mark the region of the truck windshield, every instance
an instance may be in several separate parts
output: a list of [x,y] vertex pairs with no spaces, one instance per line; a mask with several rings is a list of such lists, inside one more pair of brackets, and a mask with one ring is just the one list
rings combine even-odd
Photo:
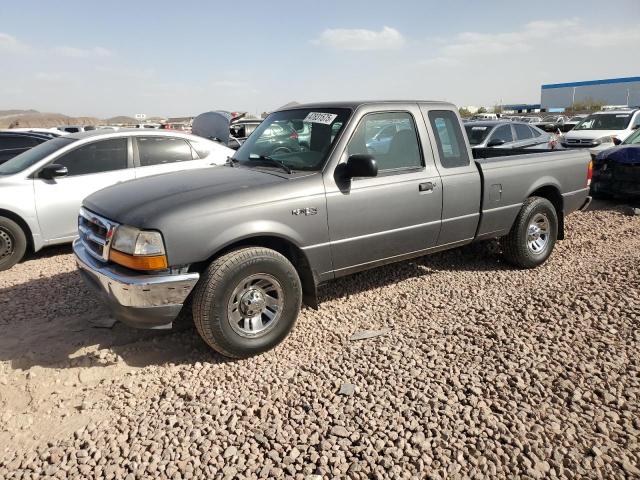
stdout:
[[244,166],[270,168],[293,171],[317,171],[321,170],[335,140],[343,128],[351,114],[349,109],[321,108],[317,109],[297,109],[281,111],[272,113],[261,123],[236,152],[233,159]]
[[0,166],[0,175],[12,175],[20,172],[30,167],[54,152],[77,140],[65,137],[59,137],[54,139],[46,141],[14,157]]
[[574,130],[623,130],[628,126],[632,116],[630,113],[626,113],[618,114],[612,113],[610,114],[594,114],[584,119],[574,127]]
[[493,127],[484,125],[482,126],[467,124],[465,128],[469,142],[472,146],[481,144],[485,140]]

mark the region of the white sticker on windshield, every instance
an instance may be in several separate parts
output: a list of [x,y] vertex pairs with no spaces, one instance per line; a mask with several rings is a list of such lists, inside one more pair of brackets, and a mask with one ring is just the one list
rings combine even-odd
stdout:
[[485,130],[489,127],[483,126],[481,127],[475,126],[471,128],[473,129],[471,130]]
[[631,115],[625,114],[619,114],[615,116],[618,118],[626,118],[630,116]]
[[307,122],[318,123],[329,125],[334,121],[337,116],[337,114],[324,113],[320,112],[310,112],[303,121]]

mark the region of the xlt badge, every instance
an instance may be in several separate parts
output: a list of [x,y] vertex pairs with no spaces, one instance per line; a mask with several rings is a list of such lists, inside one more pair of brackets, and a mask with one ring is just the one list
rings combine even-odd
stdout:
[[313,207],[306,207],[308,208],[294,209],[292,211],[292,215],[297,216],[303,215],[307,216],[312,215],[316,215],[317,213],[317,208]]

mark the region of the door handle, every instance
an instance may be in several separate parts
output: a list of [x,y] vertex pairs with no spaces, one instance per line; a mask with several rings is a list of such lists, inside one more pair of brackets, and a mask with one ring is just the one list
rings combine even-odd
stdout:
[[425,182],[419,184],[419,192],[422,192],[433,191],[435,184],[432,182]]

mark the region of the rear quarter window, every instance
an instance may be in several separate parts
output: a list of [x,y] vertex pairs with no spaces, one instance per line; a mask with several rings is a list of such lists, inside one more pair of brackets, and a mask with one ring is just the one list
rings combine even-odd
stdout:
[[461,167],[469,165],[470,161],[462,132],[458,118],[452,111],[444,110],[445,111],[433,110],[428,113],[429,120],[435,136],[441,164],[444,168],[452,168]]

